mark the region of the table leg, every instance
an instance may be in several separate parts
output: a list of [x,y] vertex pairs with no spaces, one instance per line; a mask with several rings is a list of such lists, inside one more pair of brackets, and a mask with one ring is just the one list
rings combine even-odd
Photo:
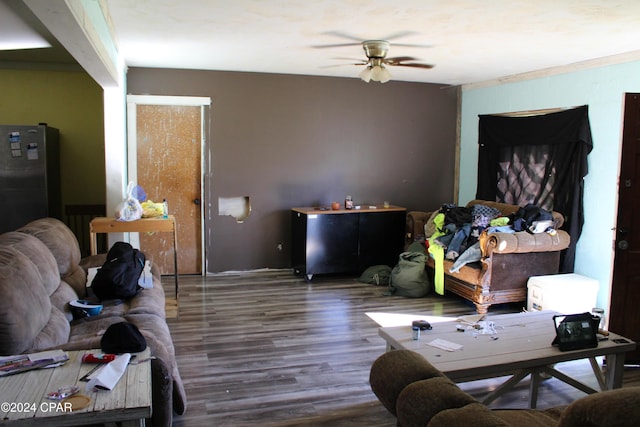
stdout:
[[90,251],[91,255],[96,255],[97,253],[97,246],[96,233],[92,231],[90,233]]
[[601,391],[603,391],[607,389],[607,387],[603,373],[599,366],[597,360],[593,357],[589,358],[589,359],[592,369],[597,380]]
[[510,390],[514,385],[518,383],[524,378],[532,372],[526,369],[520,371],[515,374],[509,379],[496,388],[493,392],[489,393],[481,402],[486,405],[489,405],[493,401],[501,396]]
[[537,405],[538,390],[541,379],[541,375],[542,371],[538,369],[534,369],[531,373],[530,387],[529,394],[529,409],[536,409]]
[[610,390],[622,387],[624,368],[625,353],[617,353],[615,354],[606,355],[606,359],[607,367],[605,377],[606,389]]
[[175,290],[176,302],[178,299],[179,290],[178,279],[178,258],[177,235],[177,226],[175,222],[175,220],[173,226],[174,232],[173,230],[174,237],[173,235],[174,245],[174,274],[175,286]]
[[548,374],[585,393],[590,394],[597,393],[598,391],[587,385],[579,381],[574,379],[563,373],[549,366],[540,368],[540,369]]

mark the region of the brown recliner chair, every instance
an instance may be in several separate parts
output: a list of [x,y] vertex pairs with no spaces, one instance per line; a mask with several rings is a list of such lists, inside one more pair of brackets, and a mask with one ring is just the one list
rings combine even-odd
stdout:
[[543,410],[529,409],[490,409],[463,391],[419,354],[409,350],[395,350],[383,354],[372,365],[370,376],[371,388],[384,406],[397,417],[397,425],[403,427],[423,426],[432,427],[494,427],[498,426],[531,427],[551,426],[562,427],[630,427],[640,425],[640,387],[623,388],[589,395],[568,405]]

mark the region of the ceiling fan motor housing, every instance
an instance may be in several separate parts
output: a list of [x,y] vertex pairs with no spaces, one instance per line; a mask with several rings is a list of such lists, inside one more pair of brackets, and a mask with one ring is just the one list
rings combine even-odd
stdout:
[[369,40],[362,43],[363,48],[368,58],[377,58],[381,59],[386,57],[390,45],[388,41],[380,40]]

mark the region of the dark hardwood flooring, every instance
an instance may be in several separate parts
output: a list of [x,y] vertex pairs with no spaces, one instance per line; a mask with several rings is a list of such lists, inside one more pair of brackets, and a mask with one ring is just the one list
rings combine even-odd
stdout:
[[[378,325],[367,313],[411,314],[421,318],[454,317],[475,313],[475,309],[456,296],[433,296],[417,299],[382,295],[387,288],[359,283],[355,277],[315,277],[310,284],[288,271],[266,271],[208,276],[180,276],[180,298],[176,317],[167,319],[173,337],[179,369],[187,392],[188,406],[186,415],[174,417],[173,426],[350,426],[395,427],[395,418],[384,409],[370,389],[368,380],[370,365],[385,349],[385,341],[378,336]],[[538,408],[567,404],[584,394],[552,378],[541,385]],[[515,390],[492,403],[491,407],[525,408],[527,404],[528,378]],[[478,398],[500,385],[500,378],[461,384],[461,388]],[[567,365],[565,372],[596,387],[588,362],[578,361]],[[637,371],[630,369],[625,372],[625,385],[640,385],[640,376]],[[162,279],[168,297],[173,294],[173,277],[167,276]],[[520,311],[518,306],[491,307],[490,313]]]

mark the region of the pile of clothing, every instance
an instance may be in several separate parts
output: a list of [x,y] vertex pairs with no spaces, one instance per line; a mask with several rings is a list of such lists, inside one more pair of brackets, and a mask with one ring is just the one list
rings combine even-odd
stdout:
[[[454,204],[444,204],[433,219],[436,231],[429,239],[429,252],[434,259],[437,265],[442,266],[443,260],[446,259],[454,262],[449,271],[451,273],[458,273],[461,267],[469,263],[480,261],[482,256],[479,238],[484,231],[489,234],[499,232],[514,233],[520,231],[526,231],[531,233],[544,232],[554,232],[555,226],[551,212],[532,204],[520,208],[516,213],[509,216],[503,216],[500,210],[490,206],[479,204],[468,207],[461,207]],[[438,280],[436,280],[436,291],[438,291]]]

